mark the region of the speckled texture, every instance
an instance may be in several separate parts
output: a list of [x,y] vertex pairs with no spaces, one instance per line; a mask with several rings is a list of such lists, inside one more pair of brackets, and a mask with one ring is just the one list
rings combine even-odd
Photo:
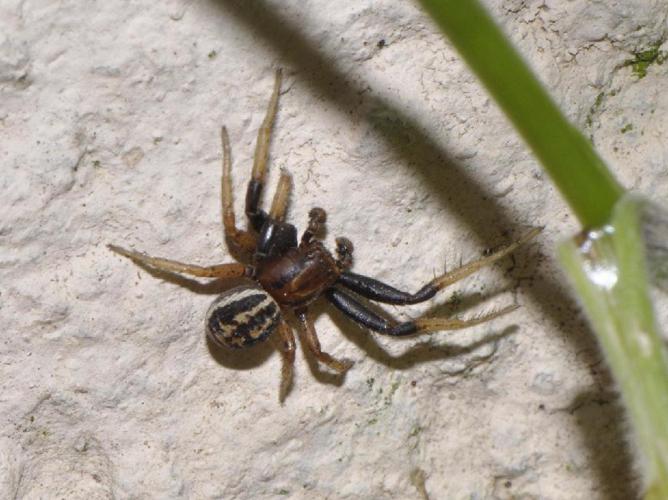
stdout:
[[[0,498],[449,499],[470,498],[627,499],[636,497],[617,395],[590,334],[554,263],[554,243],[578,229],[558,194],[493,103],[424,14],[412,2],[295,0],[257,2],[189,0],[115,2],[4,0],[0,4],[0,325]],[[343,234],[355,243],[355,269],[413,290],[440,271],[512,239],[534,224],[548,226],[536,242],[503,263],[452,288],[428,306],[409,308],[409,316],[447,302],[433,312],[471,314],[519,301],[522,310],[471,330],[400,341],[369,334],[323,306],[316,308],[318,330],[325,350],[357,362],[344,381],[318,371],[310,358],[297,355],[296,386],[283,408],[278,403],[280,358],[270,345],[232,354],[206,344],[203,317],[221,284],[157,279],[104,247],[110,242],[185,261],[208,264],[231,259],[222,243],[219,198],[220,125],[227,124],[231,134],[238,212],[252,161],[253,146],[277,65],[285,68],[285,82],[272,154],[271,181],[284,166],[296,179],[291,216],[303,229],[309,208],[318,204],[329,211],[327,242]],[[487,3],[570,118],[590,136],[624,184],[662,200],[667,193],[668,95],[665,91],[668,66],[650,62],[642,79],[628,62],[639,49],[666,48],[668,5],[662,1],[491,0]]]

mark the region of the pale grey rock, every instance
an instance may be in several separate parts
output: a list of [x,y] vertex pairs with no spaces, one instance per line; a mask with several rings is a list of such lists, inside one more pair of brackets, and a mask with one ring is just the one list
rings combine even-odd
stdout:
[[[424,13],[411,2],[235,1],[39,2],[6,0],[0,4],[0,312],[0,498],[183,498],[266,499],[453,498],[627,499],[635,496],[621,410],[609,399],[610,382],[590,334],[569,295],[554,261],[554,243],[577,230],[577,223],[505,118]],[[405,319],[428,311],[471,315],[516,302],[523,307],[511,315],[470,330],[399,341],[368,333],[320,307],[316,324],[325,350],[357,362],[343,383],[312,370],[303,355],[297,355],[296,386],[283,408],[277,402],[280,360],[270,347],[230,355],[207,346],[202,320],[217,287],[159,280],[105,249],[110,242],[185,261],[205,263],[230,259],[222,243],[219,209],[220,125],[230,128],[238,212],[252,161],[254,142],[278,65],[286,74],[271,162],[271,186],[283,166],[295,176],[291,217],[301,228],[312,205],[329,211],[327,242],[343,234],[355,243],[356,270],[413,290],[444,269],[474,258],[534,225],[547,225],[539,239],[514,258],[463,282],[423,307],[387,310]],[[590,137],[625,184],[659,199],[666,196],[667,65],[651,64],[641,79],[627,62],[666,39],[668,5],[658,0],[600,2],[553,0],[487,0],[487,4],[570,119]]]
[[539,395],[548,396],[555,394],[560,386],[560,378],[553,373],[547,372],[540,372],[535,375],[530,386],[532,391]]

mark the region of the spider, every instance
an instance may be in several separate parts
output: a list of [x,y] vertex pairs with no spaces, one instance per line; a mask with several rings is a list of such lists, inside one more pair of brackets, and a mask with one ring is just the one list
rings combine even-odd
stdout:
[[460,329],[486,322],[515,310],[518,306],[509,306],[484,315],[467,319],[423,317],[408,321],[400,321],[373,311],[364,303],[365,299],[393,305],[416,304],[430,299],[441,289],[506,256],[540,232],[541,228],[535,228],[515,242],[491,254],[435,278],[414,293],[405,292],[372,278],[351,272],[353,245],[347,238],[336,238],[336,256],[332,255],[318,238],[326,219],[326,212],[321,208],[310,209],[308,224],[300,239],[295,226],[285,221],[291,187],[291,175],[282,170],[269,213],[260,208],[260,200],[265,182],[270,140],[277,112],[282,76],[280,68],[276,73],[273,91],[264,120],[258,132],[252,176],[246,190],[245,213],[249,220],[249,230],[243,230],[236,227],[232,193],[230,141],[225,126],[221,130],[222,152],[222,176],[221,185],[222,219],[227,246],[233,254],[246,256],[249,263],[233,262],[203,267],[149,255],[109,244],[111,250],[130,259],[139,265],[161,271],[218,279],[247,278],[244,284],[229,289],[216,298],[208,309],[205,322],[207,335],[217,345],[234,349],[247,347],[266,340],[274,332],[280,336],[280,349],[283,359],[279,397],[282,403],[292,386],[296,345],[293,331],[285,319],[287,312],[293,313],[304,343],[318,361],[339,374],[344,374],[352,365],[352,361],[335,358],[322,350],[308,311],[310,304],[323,297],[354,321],[373,331],[389,336],[404,336],[436,331]]

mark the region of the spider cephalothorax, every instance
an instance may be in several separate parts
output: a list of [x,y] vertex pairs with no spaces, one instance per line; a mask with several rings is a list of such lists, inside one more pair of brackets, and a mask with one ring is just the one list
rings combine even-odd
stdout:
[[507,307],[482,316],[467,319],[422,317],[412,321],[401,322],[375,312],[364,304],[365,299],[396,305],[414,304],[428,300],[445,287],[504,257],[537,234],[541,229],[534,229],[519,240],[492,254],[437,277],[413,294],[402,291],[369,277],[351,272],[353,244],[346,238],[337,238],[336,256],[332,255],[317,238],[326,220],[326,212],[320,208],[310,210],[308,226],[298,241],[297,227],[284,221],[292,184],[290,175],[282,170],[269,213],[259,207],[265,180],[269,143],[276,114],[281,83],[280,69],[276,74],[273,94],[263,123],[259,131],[251,180],[248,185],[245,202],[245,212],[250,222],[248,231],[236,228],[230,176],[231,162],[229,139],[226,129],[222,127],[223,167],[221,190],[223,223],[227,242],[231,250],[247,257],[248,263],[229,263],[203,267],[151,256],[112,245],[110,249],[133,260],[138,264],[159,270],[215,278],[247,278],[248,282],[224,292],[211,305],[206,316],[206,332],[213,342],[224,347],[243,348],[265,340],[273,333],[279,333],[281,340],[281,351],[284,359],[279,397],[282,401],[291,387],[295,350],[294,334],[285,319],[285,312],[293,312],[304,341],[317,360],[339,373],[343,373],[353,364],[349,361],[336,359],[321,350],[319,341],[308,315],[308,306],[323,296],[353,320],[374,331],[391,336],[401,336],[441,330],[459,329],[485,322],[514,310],[516,306]]

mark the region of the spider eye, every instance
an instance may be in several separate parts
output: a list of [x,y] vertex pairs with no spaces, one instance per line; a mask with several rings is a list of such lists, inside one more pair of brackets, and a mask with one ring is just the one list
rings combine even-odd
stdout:
[[279,325],[281,318],[280,308],[273,298],[259,286],[248,284],[233,288],[220,295],[211,305],[206,315],[206,329],[208,337],[218,345],[233,348],[246,347],[265,340]]

